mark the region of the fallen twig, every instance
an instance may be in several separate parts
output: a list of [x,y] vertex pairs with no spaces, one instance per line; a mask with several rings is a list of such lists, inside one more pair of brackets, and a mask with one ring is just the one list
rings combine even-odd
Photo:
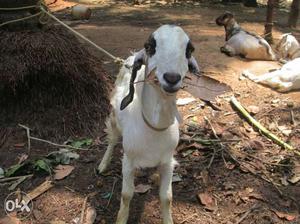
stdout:
[[87,195],[84,200],[81,211],[80,221],[79,224],[83,224],[84,222],[84,217],[86,208],[87,202],[89,195]]
[[229,143],[242,141],[239,139],[206,139],[196,138],[190,137],[192,138],[180,138],[181,141],[186,142],[195,142],[206,145],[208,144],[219,143]]
[[19,176],[13,177],[9,177],[0,179],[0,183],[8,182],[18,180],[23,178],[32,177],[33,175],[32,174],[30,175]]
[[115,186],[118,180],[118,178],[114,178],[116,179],[114,180],[111,192],[108,202],[106,206],[107,209],[110,203],[114,192]]
[[235,224],[239,224],[240,223],[252,212],[256,209],[257,209],[258,205],[257,207],[257,203],[253,205],[249,210],[245,212],[242,216]]
[[33,190],[27,194],[28,198],[25,199],[25,203],[28,204],[29,200],[33,200],[39,196],[47,191],[54,186],[52,182],[52,181],[47,180]]
[[15,190],[15,188],[29,177],[31,177],[34,175],[26,175],[28,176],[23,176],[21,177],[12,184],[12,185],[7,189],[11,191]]
[[26,130],[28,145],[28,156],[30,153],[31,148],[30,133],[30,128],[27,127],[23,125],[20,124],[18,125]]
[[244,108],[237,100],[234,96],[232,96],[230,101],[248,121],[249,122],[257,128],[267,137],[272,140],[277,144],[291,151],[292,151],[299,156],[300,156],[300,152],[295,149],[290,145],[280,139],[275,135],[269,131],[264,127],[249,114]]
[[[60,144],[54,143],[50,141],[34,137],[33,137],[29,134],[31,133],[27,131],[28,144],[29,146],[28,148],[30,149],[30,140],[34,140],[42,142],[58,147],[63,148],[67,148],[77,150],[90,150],[88,149],[76,147],[74,147],[70,145]],[[27,130],[29,130],[31,129],[26,126],[21,124],[19,124],[19,126]]]
[[194,213],[188,216],[179,223],[182,224],[186,222],[190,219],[194,217],[194,216],[198,214],[196,213]]

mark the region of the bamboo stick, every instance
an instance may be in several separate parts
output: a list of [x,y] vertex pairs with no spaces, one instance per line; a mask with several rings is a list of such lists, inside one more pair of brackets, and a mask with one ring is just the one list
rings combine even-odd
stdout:
[[295,149],[290,145],[283,141],[278,137],[272,133],[264,127],[249,114],[245,109],[238,101],[234,96],[232,97],[231,97],[230,101],[234,106],[248,121],[249,122],[257,128],[267,137],[273,141],[277,144],[284,148],[289,150],[292,151],[299,156],[300,156],[300,152]]

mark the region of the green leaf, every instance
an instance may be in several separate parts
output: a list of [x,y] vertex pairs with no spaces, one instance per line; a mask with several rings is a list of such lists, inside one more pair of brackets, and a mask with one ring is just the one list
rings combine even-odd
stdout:
[[8,177],[14,176],[16,172],[20,170],[24,165],[25,164],[16,164],[8,168],[6,172],[5,171],[5,176]]
[[40,159],[34,162],[34,166],[35,170],[39,171],[43,170],[41,171],[45,171],[50,174],[51,174],[51,168],[50,161],[47,159]]
[[84,139],[71,142],[71,146],[78,148],[80,148],[84,146],[90,146],[92,144],[93,140],[90,138],[86,138],[88,139]]
[[105,192],[107,193],[102,193],[101,196],[102,199],[107,199],[111,197],[111,193],[109,192]]

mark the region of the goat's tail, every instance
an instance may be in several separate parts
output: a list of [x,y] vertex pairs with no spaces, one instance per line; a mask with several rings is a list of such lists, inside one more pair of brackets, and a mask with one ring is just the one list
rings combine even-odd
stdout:
[[114,148],[117,143],[120,136],[120,132],[117,126],[116,116],[115,115],[114,111],[112,111],[110,115],[107,119],[105,123],[106,125],[106,129],[105,131],[107,134],[108,145],[102,160],[99,166],[98,167],[98,172],[101,173],[105,172],[109,164],[110,164]]

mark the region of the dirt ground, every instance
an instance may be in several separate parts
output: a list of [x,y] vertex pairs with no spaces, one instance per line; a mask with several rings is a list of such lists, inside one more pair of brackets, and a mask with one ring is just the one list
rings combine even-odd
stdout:
[[[248,30],[259,34],[263,33],[266,7],[246,8],[239,4],[228,5],[201,3],[184,3],[169,5],[164,2],[136,5],[121,1],[96,1],[92,6],[92,16],[89,21],[73,21],[69,15],[70,9],[76,2],[59,0],[49,8],[61,19],[81,33],[116,56],[126,58],[133,51],[142,48],[145,40],[160,24],[170,23],[180,25],[189,35],[196,49],[194,55],[204,73],[231,86],[234,91],[218,98],[216,105],[222,109],[217,112],[199,100],[180,107],[184,121],[181,127],[182,137],[186,139],[199,136],[206,139],[214,139],[218,141],[209,144],[181,141],[175,156],[180,165],[174,171],[179,178],[178,182],[173,182],[173,215],[175,224],[273,224],[293,224],[300,223],[300,181],[293,184],[289,181],[293,175],[300,175],[300,158],[273,143],[248,124],[230,105],[229,99],[232,94],[249,110],[254,109],[255,118],[273,132],[296,148],[300,149],[300,97],[299,92],[280,94],[268,88],[241,78],[241,72],[246,69],[258,74],[281,66],[276,62],[258,61],[249,61],[238,58],[230,58],[220,53],[219,49],[224,42],[224,32],[222,28],[215,25],[215,18],[225,11],[233,11],[242,26]],[[78,223],[84,201],[88,196],[87,205],[95,208],[97,215],[95,223],[108,224],[114,223],[119,208],[121,185],[121,145],[116,149],[110,169],[105,176],[100,176],[94,171],[104,152],[103,133],[99,133],[99,137],[88,151],[79,151],[80,158],[71,164],[76,167],[73,172],[63,180],[55,181],[55,186],[34,200],[34,209],[32,215],[21,222],[38,224],[51,223]],[[158,196],[157,177],[155,169],[149,169],[138,172],[135,185],[152,186],[148,193],[135,193],[131,206],[128,224],[153,224],[161,222]],[[6,168],[16,163],[22,154],[27,153],[27,140],[25,131],[21,129],[10,134],[0,146],[0,166]],[[288,14],[276,9],[274,37],[276,41],[282,33],[292,31],[284,25]],[[45,144],[33,142],[28,159],[47,154],[57,148]],[[22,191],[29,192],[50,176],[35,175],[18,186]],[[118,67],[102,54],[86,45],[103,62],[103,66],[111,76],[116,77]],[[2,208],[5,197],[9,194],[8,185],[0,182],[0,203]],[[191,97],[188,93],[181,91],[178,98]],[[300,40],[300,30],[292,30],[293,34]],[[4,209],[0,208],[0,218],[5,216]]]

